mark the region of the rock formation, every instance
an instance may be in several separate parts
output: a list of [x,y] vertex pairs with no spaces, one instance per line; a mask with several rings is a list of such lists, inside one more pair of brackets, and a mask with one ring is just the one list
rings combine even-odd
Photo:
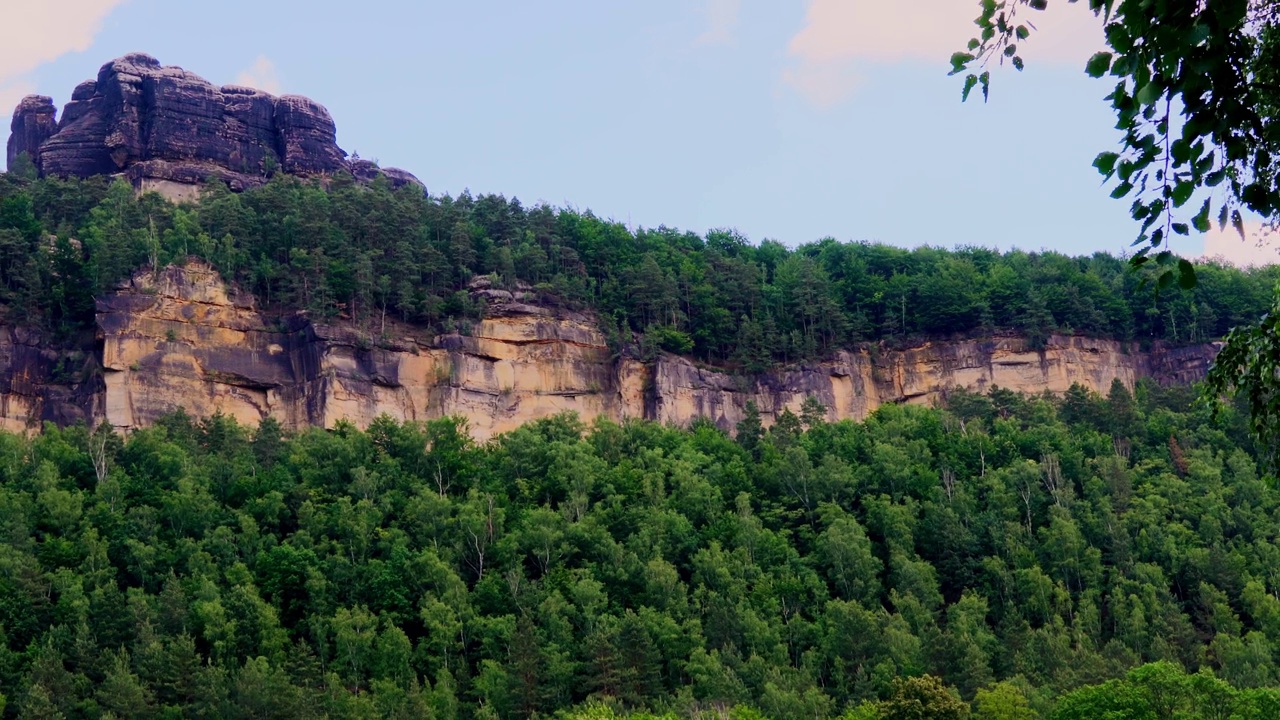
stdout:
[[26,152],[34,163],[39,164],[40,146],[57,131],[56,110],[51,97],[46,96],[30,95],[21,100],[13,114],[11,124],[11,134],[7,143],[7,163],[10,168],[19,154]]
[[[255,89],[230,85],[218,87],[179,67],[163,66],[149,55],[134,53],[104,64],[95,79],[79,84],[58,121],[52,100],[44,96],[27,96],[14,111],[6,159],[11,166],[18,154],[27,153],[43,175],[86,177],[103,174],[123,174],[141,189],[155,189],[174,198],[189,196],[195,186],[214,176],[237,191],[263,183],[276,170],[303,175],[325,175],[344,170],[366,181],[378,176],[378,168],[368,161],[347,161],[346,154],[336,143],[336,127],[326,108],[308,98],[290,95],[276,97]],[[423,184],[407,171],[390,168],[382,171],[394,185]]]
[[25,431],[41,422],[106,421],[123,430],[144,426],[179,408],[199,417],[219,411],[251,425],[270,415],[288,427],[331,426],[344,419],[363,427],[383,413],[400,420],[421,420],[448,415],[464,416],[479,440],[562,411],[576,411],[584,420],[642,418],[682,425],[702,416],[729,430],[744,417],[748,400],[757,404],[767,425],[786,407],[797,413],[807,396],[817,397],[828,409],[829,419],[861,419],[885,403],[929,403],[954,386],[981,391],[994,385],[1021,392],[1063,392],[1076,382],[1104,394],[1116,378],[1128,386],[1145,376],[1163,383],[1183,383],[1202,378],[1219,347],[1202,345],[1137,352],[1116,342],[1055,335],[1041,351],[1014,337],[931,343],[900,351],[849,350],[829,360],[785,368],[754,378],[737,377],[666,354],[649,363],[611,353],[592,316],[540,305],[531,294],[490,288],[480,281],[471,290],[487,300],[488,316],[465,335],[407,336],[375,343],[348,327],[315,324],[298,317],[282,321],[259,312],[252,297],[233,290],[204,262],[154,273],[143,271],[98,304],[98,345],[67,357],[43,349],[42,339],[18,329],[0,330],[0,427]]

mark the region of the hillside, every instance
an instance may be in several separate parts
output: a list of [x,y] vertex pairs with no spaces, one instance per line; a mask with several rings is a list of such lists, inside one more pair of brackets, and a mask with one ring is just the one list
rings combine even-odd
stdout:
[[[1166,717],[1274,717],[1280,636],[1275,555],[1277,493],[1257,469],[1244,418],[1230,409],[1216,422],[1191,404],[1192,394],[1140,382],[1135,396],[1117,382],[1105,399],[1076,388],[1058,402],[1008,393],[952,394],[949,410],[887,406],[861,424],[791,416],[766,433],[747,421],[734,440],[704,423],[686,431],[644,422],[583,424],[568,416],[537,421],[479,446],[452,419],[404,426],[383,418],[362,433],[348,425],[290,435],[270,421],[251,431],[224,418],[170,416],[127,437],[57,428],[29,439],[0,433],[0,693],[20,717],[526,718],[596,702],[624,710],[672,711],[682,717],[717,717],[734,705],[753,706],[772,719],[963,717],[971,701],[981,717],[1132,718],[1150,703],[1191,713]],[[912,698],[953,714],[897,715]]]
[[154,273],[146,269],[98,300],[94,344],[52,353],[47,346],[51,334],[12,328],[0,342],[0,424],[19,432],[40,421],[106,423],[122,431],[145,427],[179,407],[199,418],[221,413],[251,426],[271,417],[286,428],[331,427],[344,420],[366,428],[382,415],[405,422],[453,416],[465,419],[473,436],[480,440],[562,412],[575,412],[583,421],[645,419],[686,427],[699,418],[731,432],[754,406],[767,427],[784,411],[799,415],[816,400],[826,420],[863,419],[884,403],[936,403],[952,389],[1064,392],[1074,384],[1105,393],[1116,380],[1129,387],[1143,377],[1165,384],[1188,384],[1203,376],[1217,348],[1211,344],[1171,347],[1161,342],[1146,351],[1115,341],[1052,335],[1037,349],[1017,335],[924,343],[899,350],[865,345],[750,375],[695,363],[665,351],[645,358],[635,346],[613,352],[594,312],[566,310],[531,290],[496,290],[486,277],[471,282],[466,301],[485,310],[465,331],[431,333],[427,328],[393,322],[394,333],[372,339],[349,321],[316,322],[301,314],[278,316],[260,309],[252,296],[229,287],[208,264],[195,260]]
[[519,718],[916,719],[1268,718],[1280,716],[1280,495],[1240,405],[1210,410],[1195,390],[1229,329],[1267,312],[1280,271],[1199,263],[1195,289],[1170,293],[1120,258],[970,247],[906,249],[826,238],[792,248],[722,230],[635,229],[570,208],[530,207],[499,195],[429,195],[414,175],[345,156],[328,112],[311,100],[222,86],[137,53],[108,63],[58,113],[50,97],[27,97],[15,112],[6,173],[0,175],[0,716],[7,718]]
[[13,170],[0,178],[0,421],[10,429],[82,421],[137,428],[180,406],[203,416],[219,410],[250,424],[271,416],[291,428],[349,419],[364,427],[382,413],[406,421],[462,414],[480,439],[560,411],[686,424],[699,416],[731,430],[753,402],[767,424],[786,407],[796,413],[810,395],[827,407],[830,419],[860,419],[885,402],[933,402],[950,387],[1062,392],[1074,382],[1104,393],[1113,381],[1191,382],[1202,376],[1224,332],[1265,312],[1277,272],[1201,264],[1194,292],[1163,292],[1114,256],[1072,258],[1050,252],[916,249],[823,240],[791,249],[770,240],[754,245],[729,230],[696,235],[664,228],[634,230],[577,210],[525,206],[497,195],[427,196],[409,174],[346,159],[324,107],[305,99],[278,99],[233,87],[216,88],[191,73],[133,54],[104,65],[97,78],[80,86],[59,118],[49,98],[27,97],[16,110],[8,149]]

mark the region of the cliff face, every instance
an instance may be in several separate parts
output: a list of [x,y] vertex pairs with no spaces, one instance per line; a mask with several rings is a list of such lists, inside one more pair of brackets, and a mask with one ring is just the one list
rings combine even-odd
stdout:
[[684,358],[664,356],[653,367],[654,402],[647,416],[665,423],[686,424],[698,417],[713,418],[721,428],[731,428],[744,418],[746,401],[755,401],[766,425],[786,408],[798,415],[805,399],[812,395],[828,408],[828,419],[862,419],[886,403],[934,403],[947,389],[962,388],[983,393],[994,386],[1030,394],[1043,392],[1062,393],[1077,383],[1105,395],[1117,378],[1130,389],[1139,378],[1150,377],[1163,384],[1187,384],[1203,378],[1219,348],[1217,344],[1127,352],[1120,342],[1053,335],[1043,350],[1031,350],[1024,339],[1015,337],[932,343],[901,351],[842,351],[834,360],[781,370],[746,383],[718,372],[698,368]]
[[489,302],[488,316],[467,335],[407,336],[372,344],[349,328],[316,324],[297,317],[282,324],[258,311],[253,298],[230,289],[207,264],[193,262],[182,268],[140,273],[98,304],[98,348],[85,354],[62,356],[41,349],[41,339],[15,328],[0,332],[0,427],[21,431],[46,420],[61,423],[104,420],[121,429],[142,427],[181,407],[196,417],[221,412],[251,425],[270,415],[288,427],[325,426],[346,420],[363,427],[383,413],[400,420],[421,420],[448,415],[465,416],[474,436],[481,440],[562,411],[575,411],[585,420],[643,418],[684,425],[702,416],[729,430],[744,417],[747,401],[756,402],[767,425],[786,407],[797,413],[805,398],[813,395],[828,408],[829,419],[861,419],[886,402],[930,403],[948,388],[987,389],[994,385],[1021,392],[1063,392],[1075,381],[1104,394],[1116,378],[1130,387],[1141,376],[1167,383],[1186,383],[1202,377],[1217,350],[1215,344],[1129,353],[1117,342],[1055,336],[1042,351],[1030,350],[1018,337],[935,343],[903,351],[847,351],[828,361],[784,369],[750,380],[697,366],[684,358],[664,355],[651,364],[612,355],[591,316],[536,305],[526,294],[490,289],[481,281],[472,288]]
[[[27,153],[42,174],[79,177],[122,173],[141,189],[155,189],[175,200],[189,197],[208,177],[216,177],[237,190],[262,184],[275,169],[302,175],[321,175],[346,170],[365,181],[377,176],[378,168],[366,161],[347,161],[346,154],[337,144],[335,123],[325,107],[305,97],[286,95],[279,98],[255,89],[230,85],[219,87],[179,67],[163,66],[153,57],[137,52],[104,64],[95,79],[79,84],[58,121],[51,97],[29,95],[14,111],[7,151],[10,166],[19,153]],[[410,172],[389,168],[385,174],[394,185],[421,184]]]

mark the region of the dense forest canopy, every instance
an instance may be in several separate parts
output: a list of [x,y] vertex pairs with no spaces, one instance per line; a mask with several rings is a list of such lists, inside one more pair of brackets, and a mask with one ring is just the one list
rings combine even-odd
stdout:
[[1199,287],[1189,292],[1160,292],[1143,272],[1130,272],[1124,260],[1105,254],[1074,258],[1053,252],[997,251],[979,247],[902,249],[885,245],[824,239],[792,249],[769,239],[754,245],[733,231],[713,231],[702,236],[665,228],[632,230],[584,211],[524,205],[497,195],[426,198],[412,187],[393,191],[384,181],[365,186],[340,175],[323,186],[280,174],[263,187],[236,195],[215,184],[195,204],[175,205],[154,194],[137,195],[123,181],[38,179],[11,172],[0,176],[0,298],[10,319],[69,332],[93,327],[93,299],[143,265],[162,265],[192,255],[207,259],[271,309],[305,311],[318,318],[342,317],[378,335],[390,319],[455,330],[481,311],[464,289],[473,276],[490,274],[503,284],[525,283],[567,302],[597,310],[610,336],[624,342],[640,331],[666,349],[758,372],[775,362],[817,357],[861,341],[903,342],[930,336],[1015,331],[1041,342],[1054,331],[1136,341],[1200,342],[1221,337],[1237,325],[1253,322],[1266,311],[1280,270],[1241,270],[1214,263],[1199,265]]
[[764,431],[749,417],[734,439],[706,423],[682,430],[641,422],[584,426],[571,415],[540,421],[478,446],[457,419],[286,434],[271,420],[252,431],[219,416],[196,421],[180,414],[123,439],[105,430],[50,428],[32,439],[0,433],[0,685],[9,717],[525,717],[578,707],[582,717],[736,707],[736,718],[934,717],[1058,718],[1275,717],[1279,696],[1280,642],[1280,492],[1259,471],[1244,416],[1232,407],[1212,420],[1191,391],[1140,384],[1133,394],[1117,383],[1105,398],[1076,387],[1060,398],[954,392],[946,409],[887,406],[863,423],[826,423],[815,406]]

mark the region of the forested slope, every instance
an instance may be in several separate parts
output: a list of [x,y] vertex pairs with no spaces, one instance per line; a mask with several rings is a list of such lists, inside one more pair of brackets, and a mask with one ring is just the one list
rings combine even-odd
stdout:
[[[578,210],[533,206],[495,195],[425,198],[417,188],[392,189],[383,179],[366,186],[343,174],[320,184],[281,174],[264,186],[237,195],[214,183],[196,204],[174,206],[153,193],[137,198],[127,183],[87,180],[30,179],[11,172],[0,176],[0,296],[9,319],[69,332],[93,327],[94,295],[103,295],[138,267],[203,257],[267,306],[282,312],[303,310],[318,320],[344,319],[377,338],[391,319],[444,329],[464,329],[482,312],[463,289],[475,275],[493,274],[501,286],[524,282],[561,301],[596,310],[609,333],[621,343],[642,331],[651,345],[694,356],[699,360],[758,373],[776,362],[818,357],[861,341],[906,342],[922,338],[1013,331],[1039,342],[1054,332],[1130,341],[1204,342],[1265,313],[1278,272],[1201,264],[1195,291],[1162,291],[1142,273],[1130,272],[1124,260],[1104,254],[1074,258],[1051,252],[924,248],[911,251],[876,244],[820,240],[791,249],[771,239],[753,245],[732,231],[711,231],[704,237],[663,227],[634,230]],[[963,240],[938,237],[939,245]]]
[[[1200,707],[1209,689],[1216,704],[1265,717],[1277,685],[1280,642],[1280,494],[1259,471],[1243,417],[1230,407],[1216,421],[1194,406],[1188,389],[1163,390],[1143,383],[1133,395],[1117,384],[1106,399],[1075,389],[1062,398],[953,394],[948,409],[886,406],[862,424],[821,422],[818,407],[763,431],[749,417],[734,439],[706,424],[683,430],[646,423],[582,425],[569,416],[537,422],[478,447],[453,420],[284,434],[272,421],[250,431],[217,416],[197,422],[180,415],[127,437],[52,427],[34,438],[0,434],[0,683],[11,717],[526,717],[599,701],[619,709],[681,712],[744,704],[773,718],[874,717],[918,696],[953,713],[1008,705],[1016,717],[1097,717],[1102,707],[1136,708],[1157,688],[1166,702]],[[1070,694],[1160,660],[1127,681]],[[1204,675],[1184,677],[1176,667],[1213,673],[1239,692]]]

